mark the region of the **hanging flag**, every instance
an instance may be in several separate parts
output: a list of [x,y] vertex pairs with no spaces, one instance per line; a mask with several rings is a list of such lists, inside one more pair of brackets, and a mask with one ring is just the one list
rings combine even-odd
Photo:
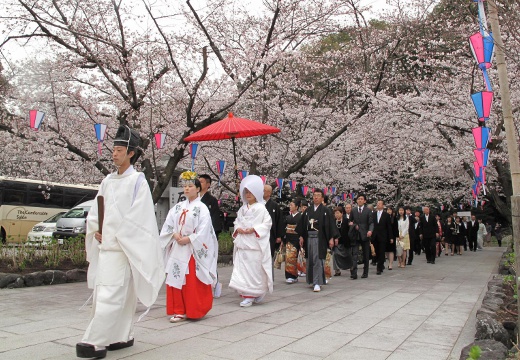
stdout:
[[336,187],[331,187],[331,192],[332,194],[336,194]]
[[102,142],[103,142],[106,135],[107,127],[107,125],[105,124],[97,123],[94,125],[95,129],[96,136],[98,143],[98,154],[101,155],[102,151]]
[[40,128],[40,126],[44,119],[45,115],[45,113],[37,110],[30,110],[29,112],[30,124],[30,128],[36,131]]
[[282,178],[277,178],[276,181],[277,186],[279,189],[279,197],[280,199],[282,194],[282,190],[284,179]]
[[292,192],[296,191],[297,184],[295,180],[289,180],[288,183],[291,190]]
[[309,188],[308,186],[302,186],[301,188],[303,196],[307,196],[307,195]]
[[189,150],[190,155],[192,160],[191,170],[193,173],[194,169],[194,164],[198,149],[198,144],[196,143],[190,143]]
[[477,149],[486,149],[489,141],[490,133],[490,128],[486,127],[477,127],[472,129],[472,131],[475,143]]
[[490,153],[489,149],[485,149],[481,150],[483,153],[483,167],[487,167],[488,165],[489,155],[489,151]]
[[238,172],[238,174],[241,181],[244,178],[248,175],[248,171],[246,170],[242,170]]
[[326,186],[324,189],[323,187],[323,191],[324,195],[327,195],[328,189]]
[[483,75],[486,88],[487,91],[492,91],[491,83],[487,71],[492,65],[491,63],[494,51],[494,43],[492,37],[492,33],[487,34],[483,35],[482,33],[476,33],[469,38],[469,42],[471,50],[476,62],[481,70]]
[[267,180],[266,176],[263,175],[259,177],[262,179],[264,186],[266,183],[266,178]]
[[220,188],[221,179],[225,171],[226,163],[226,161],[224,160],[217,160],[216,163],[217,171],[219,175],[218,181],[218,185]]
[[493,92],[489,91],[485,91],[472,94],[471,97],[479,121],[485,121],[489,120],[493,99]]
[[166,138],[166,134],[162,133],[155,133],[155,140],[157,149],[162,149],[164,146]]
[[343,201],[347,201],[346,200],[348,196],[346,193],[343,193],[342,196]]
[[473,150],[475,158],[476,158],[476,162],[477,162],[479,167],[483,167],[484,159],[483,150],[479,150],[475,149],[476,150]]

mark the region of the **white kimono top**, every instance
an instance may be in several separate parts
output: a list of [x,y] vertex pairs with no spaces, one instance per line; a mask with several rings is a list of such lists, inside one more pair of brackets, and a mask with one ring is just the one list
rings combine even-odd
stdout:
[[[229,286],[234,289],[240,292],[247,293],[259,296],[265,293],[259,287],[257,290],[255,283],[256,274],[253,273],[259,268],[264,272],[267,284],[263,284],[271,294],[273,290],[272,265],[272,260],[270,254],[270,244],[269,240],[272,221],[271,217],[264,204],[257,202],[251,205],[245,204],[239,209],[236,219],[234,223],[235,229],[242,228],[242,229],[253,228],[255,232],[251,234],[242,234],[234,233],[234,268]],[[259,252],[261,264],[252,264],[247,260],[249,251]],[[240,265],[247,267],[239,270]],[[244,259],[237,259],[242,256]]]
[[[191,256],[194,257],[196,265],[196,276],[203,284],[212,285],[216,284],[217,276],[218,244],[217,239],[212,225],[210,212],[205,204],[200,201],[200,196],[192,201],[186,200],[175,205],[169,212],[160,234],[161,247],[164,253],[164,261],[166,265],[166,284],[180,290],[186,282],[186,275],[190,272],[188,267]],[[188,236],[191,242],[186,245],[180,245],[173,238],[173,233],[179,233],[183,236]]]
[[[138,299],[149,308],[156,300],[164,279],[164,265],[159,240],[158,228],[151,193],[143,173],[137,171],[131,166],[121,175],[114,173],[108,175],[102,182],[97,196],[103,195],[105,209],[101,245],[93,236],[99,229],[97,201],[92,207],[87,217],[87,230],[85,239],[87,256],[89,266],[87,279],[89,288],[93,288],[97,284],[96,279],[104,276],[98,273],[98,263],[100,251],[115,251],[124,252],[129,262],[132,272],[132,278]],[[110,271],[109,265],[102,267]]]

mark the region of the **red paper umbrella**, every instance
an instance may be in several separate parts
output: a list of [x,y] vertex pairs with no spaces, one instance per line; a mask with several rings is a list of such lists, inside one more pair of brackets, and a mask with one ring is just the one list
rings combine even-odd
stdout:
[[234,117],[232,113],[228,113],[228,117],[204,128],[185,138],[184,141],[189,142],[195,142],[221,140],[228,139],[232,139],[235,168],[235,176],[238,183],[238,174],[236,154],[235,138],[251,137],[277,133],[281,131],[280,129],[275,127],[247,119]]

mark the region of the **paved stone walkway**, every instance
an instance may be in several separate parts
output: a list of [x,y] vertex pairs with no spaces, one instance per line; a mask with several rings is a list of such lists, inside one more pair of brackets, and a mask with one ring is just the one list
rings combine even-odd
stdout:
[[[108,353],[107,359],[291,359],[422,360],[459,359],[461,348],[472,341],[475,330],[475,312],[479,308],[490,276],[497,271],[498,261],[505,248],[486,248],[482,251],[456,256],[441,256],[434,265],[427,264],[424,255],[416,257],[414,265],[403,269],[385,270],[382,276],[375,276],[375,267],[371,266],[369,278],[352,281],[345,272],[341,277],[333,277],[320,293],[315,293],[303,282],[291,285],[285,284],[282,270],[275,270],[275,290],[263,304],[245,308],[238,307],[239,297],[227,287],[232,267],[219,268],[220,279],[225,284],[222,297],[215,300],[213,308],[204,320],[170,324],[165,313],[165,297],[163,292],[149,314],[135,328],[135,347]],[[90,306],[78,310],[90,295],[85,283],[77,283],[33,288],[0,290],[0,359],[75,359],[75,343],[80,341],[87,324]],[[145,310],[141,304],[137,311]]]

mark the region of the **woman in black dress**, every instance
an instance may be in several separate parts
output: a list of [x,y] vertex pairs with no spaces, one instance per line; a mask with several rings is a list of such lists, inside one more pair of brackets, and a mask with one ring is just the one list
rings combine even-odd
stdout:
[[[394,240],[399,238],[399,234],[398,221],[396,216],[392,207],[388,207],[386,212],[390,215],[392,232],[391,236]],[[390,242],[389,240],[386,245],[386,257],[389,261],[388,270],[393,270],[393,261],[395,256],[396,250],[396,241]]]
[[466,241],[465,232],[465,228],[461,222],[460,216],[455,218],[454,229],[453,234],[455,239],[454,241],[456,252],[458,255],[462,255],[462,250],[464,245]]
[[455,239],[454,233],[455,229],[455,225],[454,225],[452,217],[448,217],[446,222],[443,227],[443,234],[445,245],[445,254],[447,257],[450,249],[452,257],[454,255]]

